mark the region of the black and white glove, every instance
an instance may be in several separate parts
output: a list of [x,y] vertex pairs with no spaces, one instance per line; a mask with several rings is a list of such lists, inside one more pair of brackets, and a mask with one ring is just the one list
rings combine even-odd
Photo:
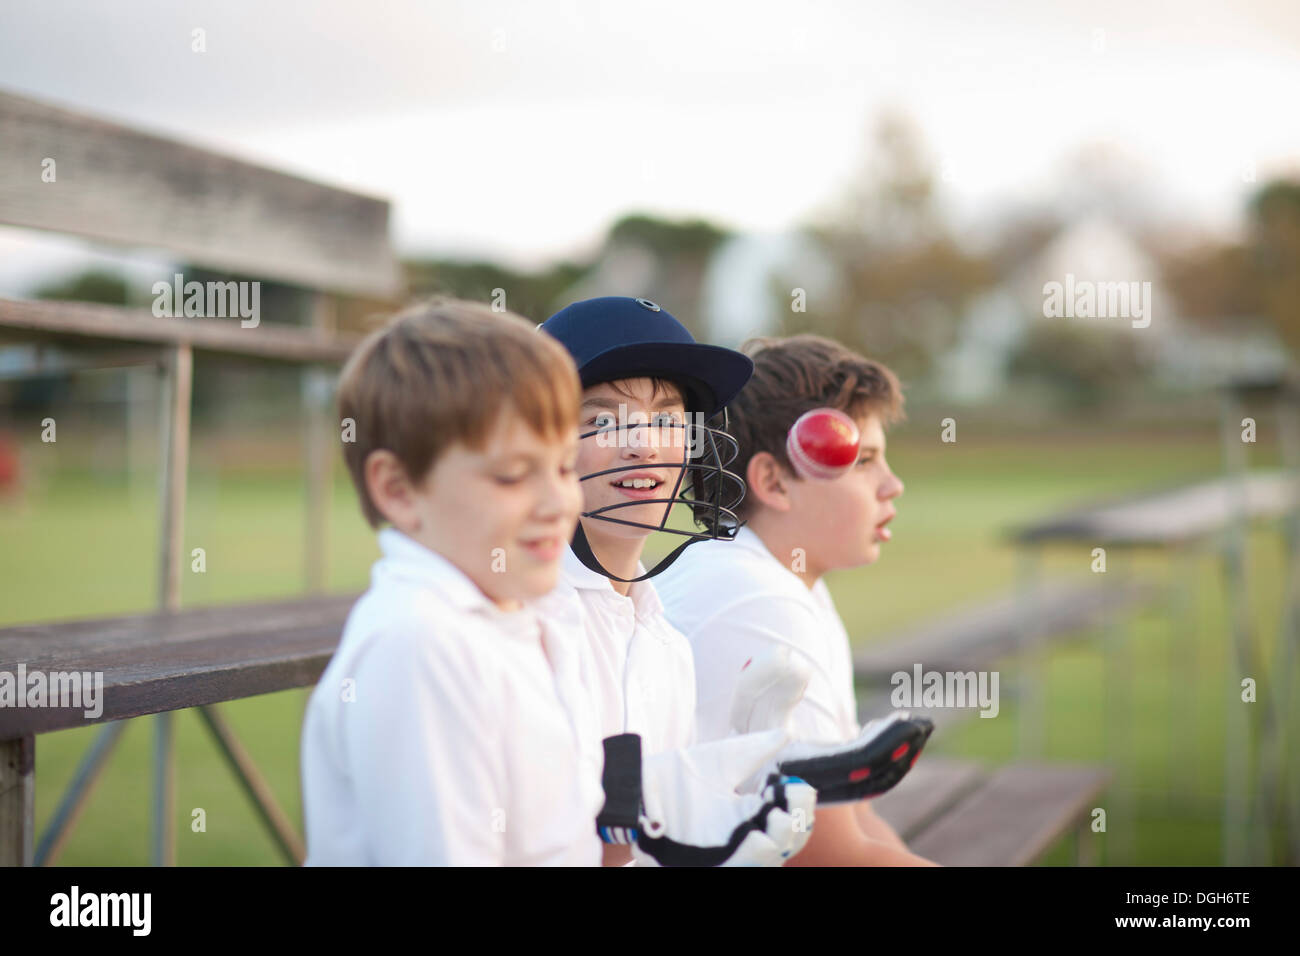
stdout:
[[[803,781],[773,772],[754,793],[737,793],[736,786],[772,761],[788,738],[781,731],[713,742],[640,760],[639,736],[625,734],[605,740],[606,805],[597,821],[598,832],[606,842],[630,842],[637,865],[670,866],[779,866],[804,847],[812,832],[817,793]],[[640,799],[633,810],[636,770],[640,769]]]

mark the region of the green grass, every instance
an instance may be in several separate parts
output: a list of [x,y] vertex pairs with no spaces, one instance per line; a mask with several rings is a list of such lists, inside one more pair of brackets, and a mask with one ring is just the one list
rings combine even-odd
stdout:
[[[1008,527],[1084,502],[1215,475],[1220,466],[1217,434],[1046,437],[982,441],[967,434],[953,446],[904,434],[890,443],[890,463],[906,483],[891,541],[878,564],[828,579],[838,605],[855,640],[869,641],[1015,586],[1018,558],[1003,536]],[[1124,833],[1141,864],[1217,863],[1228,684],[1225,593],[1213,556],[1110,555],[1107,574],[1136,575],[1185,588],[1191,605],[1180,617],[1165,597],[1123,622],[1129,707],[1119,712],[1131,749],[1102,805],[1109,808],[1108,839]],[[155,598],[157,515],[150,488],[133,490],[116,474],[64,465],[43,469],[22,501],[0,499],[0,624],[149,610]],[[292,595],[303,589],[303,482],[295,473],[205,453],[199,440],[191,473],[184,547],[205,549],[206,573],[184,575],[183,598],[188,606]],[[277,864],[279,855],[195,715],[184,711],[177,717],[177,858],[181,864]],[[148,863],[152,719],[131,723],[59,861],[70,865]],[[1075,761],[1116,761],[1108,740],[1102,633],[1086,633],[1045,652],[1045,758]],[[301,827],[297,745],[307,690],[295,690],[221,705],[291,818]],[[377,551],[339,468],[336,473],[327,546],[328,588],[337,592],[361,591]],[[999,763],[1016,755],[1015,661],[1003,667],[1001,715],[937,729],[931,751]],[[37,739],[37,823],[42,829],[97,727],[48,734]],[[1251,611],[1262,639],[1273,639],[1280,608],[1284,564],[1276,535],[1258,531],[1251,539]],[[1090,547],[1044,554],[1043,574],[1089,575]],[[1072,862],[1064,843],[1042,861],[1049,866]],[[191,813],[201,806],[206,811],[207,832],[192,832]],[[1132,795],[1136,815],[1124,820],[1119,792]],[[1270,449],[1260,450],[1255,464],[1269,464]]]

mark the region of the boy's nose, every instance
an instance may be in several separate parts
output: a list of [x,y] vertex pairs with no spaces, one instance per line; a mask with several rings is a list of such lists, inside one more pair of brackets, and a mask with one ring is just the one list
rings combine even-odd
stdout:
[[576,474],[565,475],[557,473],[546,482],[537,502],[536,515],[546,518],[562,517],[567,518],[580,513],[582,504],[582,493],[580,483]]
[[882,500],[889,500],[900,496],[904,490],[904,484],[891,470],[889,477],[880,489],[879,496]]
[[651,425],[641,425],[627,430],[626,439],[621,450],[623,457],[628,458],[646,459],[658,457],[659,452],[659,444],[656,431]]

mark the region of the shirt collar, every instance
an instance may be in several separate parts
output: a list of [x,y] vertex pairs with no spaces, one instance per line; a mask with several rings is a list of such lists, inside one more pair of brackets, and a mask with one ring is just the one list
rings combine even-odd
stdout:
[[732,542],[728,543],[727,547],[742,547],[767,557],[772,560],[776,560],[760,537],[747,525],[742,525],[738,530]]
[[733,540],[726,546],[731,547],[743,547],[775,563],[797,580],[802,588],[806,588],[813,594],[824,594],[829,595],[829,590],[825,582],[825,575],[819,578],[811,588],[807,588],[803,580],[786,565],[776,558],[767,547],[760,537],[747,525],[742,525]]
[[372,584],[378,585],[382,580],[404,580],[434,591],[455,608],[465,611],[485,611],[499,615],[508,613],[501,610],[486,596],[470,578],[445,557],[435,552],[403,533],[391,527],[382,529],[377,536],[383,557],[375,565],[372,571]]
[[609,579],[584,565],[570,546],[565,548],[562,558],[561,575],[567,583],[580,590],[591,589],[599,590],[612,589]]
[[[648,580],[631,583],[626,598],[614,590],[610,579],[584,565],[570,546],[564,551],[561,574],[565,582],[580,590],[590,590],[607,593],[621,600],[631,600],[638,617],[662,612],[663,607],[656,590]],[[637,578],[646,573],[644,565],[638,560],[636,572]]]

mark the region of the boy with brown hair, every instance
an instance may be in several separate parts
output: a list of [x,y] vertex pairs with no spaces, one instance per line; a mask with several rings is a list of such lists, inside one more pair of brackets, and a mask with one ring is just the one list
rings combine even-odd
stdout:
[[[693,547],[660,576],[658,590],[670,621],[691,640],[697,677],[699,738],[706,741],[766,727],[735,728],[730,706],[747,664],[757,659],[771,661],[774,648],[789,648],[796,666],[813,671],[804,696],[789,715],[789,730],[802,741],[849,742],[859,735],[849,641],[822,576],[830,570],[865,566],[878,560],[903,485],[886,462],[884,429],[902,416],[903,396],[898,380],[891,370],[830,340],[810,334],[788,338],[751,340],[741,349],[755,362],[753,375],[730,406],[729,432],[736,438],[740,452],[733,466],[746,482],[747,493],[737,512],[746,523],[725,547],[707,541]],[[924,865],[864,800],[818,808],[813,836],[796,862],[800,864]],[[861,436],[856,463],[832,481],[804,478],[791,460],[787,443],[793,426],[805,413],[821,408],[834,408],[852,418]]]
[[600,743],[594,736],[574,647],[547,629],[528,603],[555,587],[563,553],[575,527],[581,499],[574,470],[579,393],[577,372],[564,349],[516,317],[466,302],[443,301],[409,310],[363,341],[342,371],[339,393],[346,462],[367,521],[377,529],[382,556],[373,568],[370,588],[352,609],[339,646],[310,700],[302,736],[302,771],[309,865],[402,864],[598,864],[602,856],[594,822],[603,804]]

